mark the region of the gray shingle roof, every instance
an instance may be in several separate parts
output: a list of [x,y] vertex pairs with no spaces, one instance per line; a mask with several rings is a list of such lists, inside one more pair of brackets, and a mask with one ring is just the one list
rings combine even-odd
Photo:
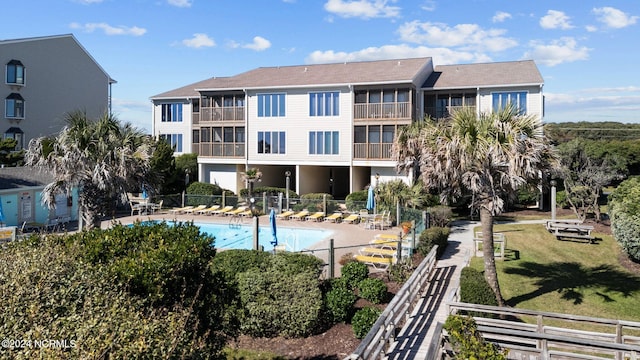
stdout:
[[486,63],[458,65],[449,65],[437,66],[434,71],[424,84],[422,88],[432,88],[436,89],[455,88],[484,87],[511,85],[527,85],[538,84],[542,85],[544,81],[534,61],[530,60],[523,61]]
[[408,83],[415,82],[425,71],[430,72],[432,68],[432,61],[430,57],[359,62],[269,67],[261,67],[230,77],[212,78],[154,96],[150,99],[196,96],[198,90],[231,90],[288,87],[334,85],[345,84],[357,85],[389,83]]
[[53,181],[53,177],[51,173],[40,169],[29,167],[5,167],[0,169],[0,190],[21,188],[25,187],[44,186]]

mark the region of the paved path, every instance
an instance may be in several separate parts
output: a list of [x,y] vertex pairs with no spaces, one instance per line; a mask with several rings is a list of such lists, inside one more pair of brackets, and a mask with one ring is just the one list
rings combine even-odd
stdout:
[[435,327],[438,322],[444,323],[447,317],[446,303],[451,293],[458,285],[462,268],[465,267],[473,250],[473,228],[480,225],[479,222],[463,221],[455,221],[452,226],[448,245],[442,257],[438,261],[434,275],[423,295],[419,300],[411,315],[409,322],[405,324],[398,336],[394,345],[388,355],[388,359],[425,359]]

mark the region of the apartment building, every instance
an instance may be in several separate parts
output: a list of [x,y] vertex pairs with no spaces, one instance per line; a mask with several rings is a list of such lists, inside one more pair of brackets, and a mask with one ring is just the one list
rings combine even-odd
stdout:
[[213,183],[236,192],[245,187],[241,173],[248,168],[259,168],[263,174],[261,186],[285,187],[287,180],[297,193],[328,193],[341,198],[370,184],[398,179],[410,182],[411,174],[398,174],[391,158],[391,146],[398,129],[429,116],[436,119],[445,118],[457,107],[474,107],[478,113],[491,111],[510,102],[515,104],[524,112],[543,117],[543,79],[533,61],[524,61],[438,66],[434,67],[431,57],[374,61],[257,68],[231,77],[211,78],[151,97],[153,105],[152,135],[167,139],[175,148],[176,154],[198,153],[199,181]]
[[3,66],[3,81],[0,85],[2,123],[0,129],[3,138],[12,138],[18,141],[17,150],[27,147],[32,138],[57,134],[65,125],[64,119],[66,114],[78,110],[86,112],[89,117],[94,118],[111,111],[111,87],[115,82],[83,47],[72,34],[61,35],[5,40],[0,40],[0,62]]

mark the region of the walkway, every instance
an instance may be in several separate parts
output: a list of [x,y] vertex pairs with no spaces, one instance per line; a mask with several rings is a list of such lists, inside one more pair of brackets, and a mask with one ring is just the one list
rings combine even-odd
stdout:
[[448,315],[446,305],[447,300],[451,293],[458,285],[462,268],[466,266],[473,249],[473,228],[480,225],[479,222],[463,221],[455,221],[452,226],[448,245],[442,257],[438,261],[434,275],[423,295],[414,309],[408,323],[404,325],[388,355],[388,359],[406,360],[413,359],[425,359],[431,339],[437,323],[445,321]]

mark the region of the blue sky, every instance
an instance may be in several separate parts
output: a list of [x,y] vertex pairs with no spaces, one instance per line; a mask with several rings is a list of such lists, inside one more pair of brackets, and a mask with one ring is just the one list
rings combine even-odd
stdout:
[[640,122],[640,78],[638,71],[640,60],[640,1],[619,0],[607,1],[584,0],[580,1],[418,0],[259,0],[232,1],[200,0],[22,0],[18,16],[5,16],[0,24],[0,39],[11,39],[72,33],[106,71],[119,82],[113,88],[114,112],[119,118],[149,132],[151,128],[151,96],[214,76],[230,76],[258,67],[430,56],[436,65],[535,59],[545,81],[545,122],[597,121]]

